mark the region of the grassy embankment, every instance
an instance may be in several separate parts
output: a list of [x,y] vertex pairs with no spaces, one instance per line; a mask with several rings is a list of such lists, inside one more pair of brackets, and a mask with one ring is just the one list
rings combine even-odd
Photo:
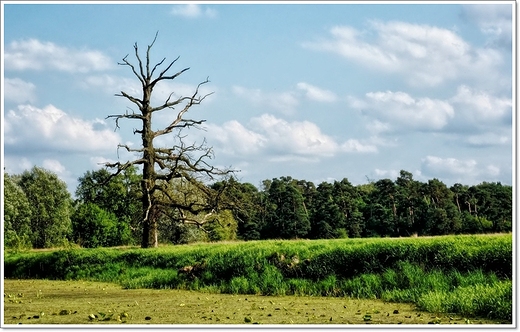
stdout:
[[512,234],[497,235],[451,236],[423,238],[269,241],[204,244],[162,247],[155,249],[126,248],[76,249],[40,252],[5,253],[5,278],[29,279],[85,280],[117,283],[128,289],[145,288],[199,290],[214,293],[279,295],[344,296],[354,298],[380,299],[389,302],[413,303],[418,309],[436,313],[449,313],[475,317],[483,317],[512,322]]

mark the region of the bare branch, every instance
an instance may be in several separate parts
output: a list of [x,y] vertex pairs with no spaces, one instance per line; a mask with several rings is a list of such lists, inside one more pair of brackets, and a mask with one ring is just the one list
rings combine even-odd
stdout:
[[105,185],[113,178],[125,170],[134,165],[141,164],[142,164],[146,161],[143,159],[137,159],[139,160],[129,161],[123,164],[119,163],[121,162],[109,163],[104,163],[104,166],[110,168],[117,168],[116,172],[111,174],[110,175],[106,180],[101,183],[101,185]]
[[138,46],[136,42],[134,45],[135,55],[138,61],[141,75],[143,84],[143,86],[146,86],[146,83],[143,82],[147,82],[147,77],[145,76],[142,62],[139,56],[138,50]]
[[143,148],[139,149],[135,149],[131,148],[127,145],[122,144],[118,144],[118,149],[120,148],[124,148],[129,152],[143,152],[144,150]]
[[123,63],[117,63],[120,65],[125,65],[130,66],[134,74],[140,81],[143,86],[145,85],[144,77],[141,77],[137,72],[135,69],[135,68],[127,59],[128,55],[126,55],[123,59]]
[[115,96],[124,97],[125,97],[135,104],[140,108],[142,107],[143,103],[143,101],[134,97],[129,95],[126,93],[122,91],[121,90],[121,94],[115,94]]
[[151,85],[154,86],[155,86],[156,83],[162,80],[173,80],[179,76],[186,71],[190,69],[189,67],[182,70],[173,75],[169,76],[163,76],[179,58],[178,56],[177,58],[170,63],[166,69],[162,71],[156,79],[152,81]]
[[149,69],[150,55],[149,56],[150,50],[154,44],[156,40],[158,35],[158,31],[157,31],[155,36],[151,44],[149,45],[148,45],[146,57],[146,63],[147,77],[148,81],[151,77],[151,74]]
[[[197,98],[198,93],[201,86],[209,82],[209,77],[206,80],[198,84],[197,88],[193,95],[189,98],[185,97],[186,100],[189,100],[183,109],[178,113],[177,117],[169,126],[162,130],[157,131],[154,133],[154,137],[170,133],[173,129],[187,127],[205,122],[205,120],[196,121],[190,120],[186,120],[182,118],[185,113],[194,105],[198,105],[208,96],[212,94],[212,93]],[[157,107],[152,110],[153,111],[159,110],[169,106],[167,102],[165,105]]]
[[163,58],[160,62],[155,65],[150,74],[150,78],[151,76],[152,78],[155,71],[158,66],[162,65],[162,64],[166,59],[167,58]]
[[130,114],[126,113],[128,114],[110,115],[108,116],[104,119],[115,118],[115,130],[120,129],[119,124],[119,120],[123,118],[133,119],[137,119],[144,120],[144,117],[140,115],[135,113]]
[[171,96],[175,93],[173,92],[172,92],[167,99],[164,104],[160,106],[155,107],[150,111],[154,112],[162,110],[166,108],[172,108],[173,110],[173,106],[177,105],[181,103],[186,100],[190,100],[192,98],[188,97],[181,97],[174,101],[170,102]]

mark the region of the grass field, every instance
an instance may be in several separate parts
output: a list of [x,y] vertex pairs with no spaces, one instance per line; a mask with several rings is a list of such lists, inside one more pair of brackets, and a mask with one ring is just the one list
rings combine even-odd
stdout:
[[126,248],[71,249],[45,251],[5,252],[4,273],[7,279],[45,279],[107,282],[128,289],[192,290],[215,295],[293,296],[319,298],[379,299],[391,303],[407,303],[417,309],[436,314],[456,314],[466,317],[484,317],[490,320],[511,323],[513,318],[512,250],[513,244],[512,234],[468,235],[409,238],[352,239],[330,240],[258,241],[165,246],[150,249]]
[[118,284],[84,281],[14,280],[4,280],[4,324],[72,324],[76,325],[125,324],[200,324],[265,324],[269,325],[288,324],[354,324],[358,325],[375,324],[501,324],[503,321],[449,314],[440,314],[418,311],[413,304],[397,303],[390,303],[379,300],[356,299],[345,297],[273,296],[218,294],[181,290],[123,289]]

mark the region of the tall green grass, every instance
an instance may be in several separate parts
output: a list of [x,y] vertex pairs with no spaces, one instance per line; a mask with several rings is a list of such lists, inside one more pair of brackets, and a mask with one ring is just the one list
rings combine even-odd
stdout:
[[[496,318],[510,319],[512,303],[512,292],[505,292],[511,284],[512,272],[512,234],[495,235],[446,236],[426,238],[309,240],[287,241],[261,241],[170,246],[149,249],[129,248],[70,249],[47,252],[5,253],[4,275],[8,278],[76,279],[116,282],[127,288],[175,288],[239,294],[345,296],[364,298],[379,298],[389,301],[416,303],[423,310],[443,312],[462,312],[477,315],[490,315]],[[479,291],[485,295],[485,301],[476,299]]]

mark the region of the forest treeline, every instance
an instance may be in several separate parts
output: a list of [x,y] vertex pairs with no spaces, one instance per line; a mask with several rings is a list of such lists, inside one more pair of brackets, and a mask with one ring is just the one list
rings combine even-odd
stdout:
[[[512,186],[487,181],[470,186],[457,183],[449,187],[437,178],[424,182],[416,181],[410,172],[402,170],[396,180],[384,179],[354,186],[348,179],[317,184],[287,176],[263,181],[260,189],[249,183],[242,183],[231,177],[203,187],[216,193],[215,199],[221,202],[222,209],[210,212],[211,216],[180,216],[174,205],[151,211],[158,226],[157,236],[160,243],[178,244],[205,241],[277,239],[318,239],[376,237],[396,237],[512,232]],[[102,247],[139,244],[142,233],[140,222],[142,214],[140,176],[132,166],[114,177],[105,169],[88,171],[81,177],[73,200],[64,182],[52,171],[35,167],[20,174],[12,175],[4,173],[4,247],[17,249],[28,248],[45,248],[69,245],[78,245],[84,247]],[[180,202],[189,202],[194,205],[199,204],[201,186],[195,186],[179,181],[171,181],[168,185],[169,195]]]

